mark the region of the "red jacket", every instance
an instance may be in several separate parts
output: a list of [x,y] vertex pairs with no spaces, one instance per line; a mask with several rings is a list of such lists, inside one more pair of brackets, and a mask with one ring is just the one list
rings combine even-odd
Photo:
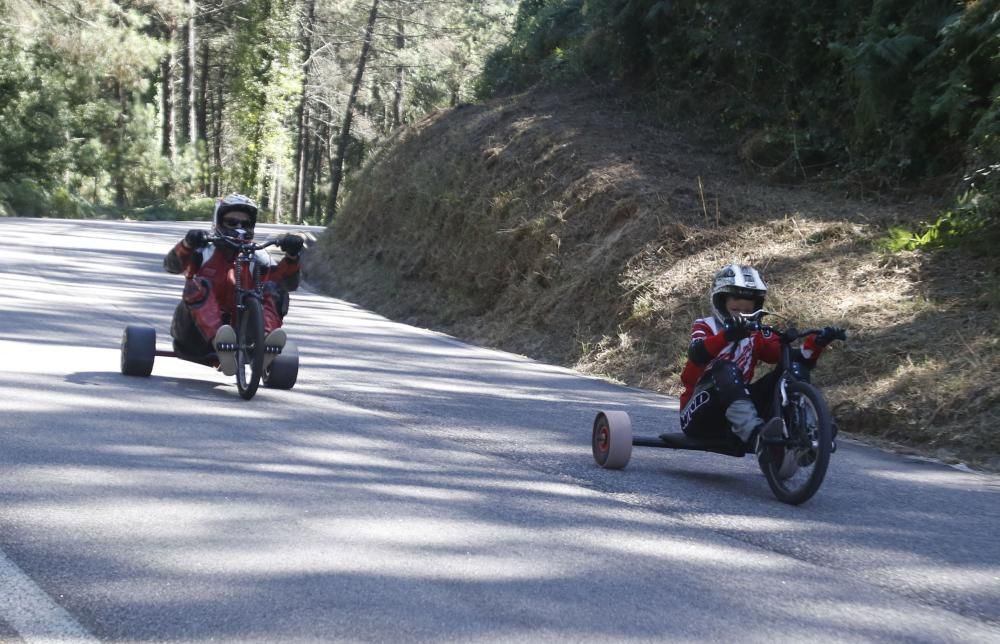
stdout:
[[[235,251],[229,248],[210,245],[202,249],[189,249],[182,242],[178,242],[168,253],[164,260],[164,267],[166,271],[174,274],[183,273],[188,280],[197,277],[206,278],[211,284],[212,292],[224,312],[232,312],[235,308],[235,273],[233,259]],[[296,290],[300,282],[299,262],[286,256],[276,263],[266,251],[257,251],[257,260],[261,282],[276,282],[289,291]],[[242,283],[247,286],[250,282],[249,267],[244,267]]]
[[[727,341],[721,324],[713,317],[697,319],[693,324],[691,334],[691,343],[700,341],[710,360],[704,363],[698,363],[691,359],[691,351],[686,365],[681,374],[681,381],[685,388],[680,400],[680,409],[683,410],[691,397],[697,384],[707,370],[719,359],[733,361],[740,368],[747,383],[752,381],[757,363],[761,361],[775,365],[780,360],[780,339],[774,334],[758,331],[737,343]],[[816,345],[814,336],[810,335],[804,340],[801,350],[803,358],[810,362],[814,362],[822,352],[822,348]]]

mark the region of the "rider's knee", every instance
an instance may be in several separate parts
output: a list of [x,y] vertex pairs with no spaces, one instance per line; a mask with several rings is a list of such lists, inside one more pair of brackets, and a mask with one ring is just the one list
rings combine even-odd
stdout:
[[183,292],[182,298],[183,302],[189,306],[196,307],[204,303],[211,292],[211,284],[206,278],[200,277],[196,277],[186,281]]
[[282,318],[286,317],[289,309],[290,296],[287,289],[276,282],[271,281],[264,284],[263,289],[266,297],[271,299],[277,312]]
[[715,388],[719,395],[719,402],[724,409],[737,400],[750,398],[749,391],[742,371],[736,363],[728,360],[721,360],[712,365],[711,375]]

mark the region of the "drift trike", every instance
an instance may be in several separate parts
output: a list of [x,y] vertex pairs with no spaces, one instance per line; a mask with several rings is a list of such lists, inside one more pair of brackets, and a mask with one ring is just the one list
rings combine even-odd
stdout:
[[[826,473],[831,453],[835,449],[833,421],[829,407],[820,391],[813,385],[796,375],[796,370],[792,369],[793,342],[809,335],[821,333],[820,328],[801,331],[791,328],[781,330],[761,323],[759,328],[778,335],[781,343],[781,356],[776,368],[778,372],[772,396],[772,412],[784,421],[784,437],[767,442],[758,457],[758,462],[774,495],[782,502],[797,505],[810,499],[820,487]],[[729,431],[723,432],[718,439],[706,439],[689,436],[681,432],[661,434],[657,437],[633,436],[631,419],[626,411],[604,411],[598,413],[593,424],[592,439],[593,456],[597,464],[607,469],[622,469],[629,463],[633,446],[653,447],[710,452],[741,458],[749,453],[741,441]],[[766,310],[745,315],[759,322]]]
[[[241,241],[222,236],[214,236],[207,239],[210,243],[227,244],[237,249],[234,256],[235,298],[236,306],[229,321],[236,333],[236,343],[230,349],[236,352],[236,384],[241,398],[248,400],[254,396],[262,380],[266,387],[278,389],[292,389],[297,379],[299,358],[294,345],[289,343],[282,349],[265,345],[264,319],[260,275],[257,252],[277,243],[274,239],[261,244],[250,241]],[[121,372],[126,375],[150,376],[156,356],[176,358],[213,367],[219,364],[216,352],[191,353],[177,339],[173,339],[173,350],[161,350],[156,348],[156,329],[149,327],[130,325],[125,328],[121,344]],[[265,352],[277,354],[265,371],[263,365]],[[249,267],[250,284],[242,284],[243,267]]]

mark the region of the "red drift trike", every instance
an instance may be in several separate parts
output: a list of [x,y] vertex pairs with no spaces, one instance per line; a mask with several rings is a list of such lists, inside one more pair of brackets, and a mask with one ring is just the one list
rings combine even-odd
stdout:
[[[276,239],[260,244],[248,241],[238,241],[222,236],[210,237],[208,242],[228,244],[237,249],[234,259],[235,288],[237,305],[232,314],[231,324],[236,332],[237,340],[234,347],[237,362],[236,383],[240,396],[247,401],[254,396],[262,380],[266,387],[278,389],[292,389],[297,379],[299,359],[295,346],[289,343],[282,349],[265,346],[264,318],[262,304],[262,285],[259,281],[258,251],[276,244]],[[121,344],[121,373],[133,376],[150,376],[155,356],[172,357],[213,367],[219,363],[215,352],[195,355],[182,351],[175,340],[171,351],[156,349],[156,330],[150,327],[128,326],[124,331]],[[278,353],[266,371],[263,367],[265,351]],[[244,266],[250,267],[251,283],[245,285],[240,282]]]

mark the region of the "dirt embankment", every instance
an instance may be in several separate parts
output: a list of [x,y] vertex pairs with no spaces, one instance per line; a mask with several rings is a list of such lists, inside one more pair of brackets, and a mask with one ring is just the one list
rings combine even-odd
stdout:
[[691,320],[706,313],[709,276],[722,264],[733,261],[757,265],[772,288],[768,306],[804,325],[838,324],[851,330],[850,341],[829,350],[815,376],[827,393],[844,432],[939,458],[1000,470],[1000,352],[995,258],[974,258],[955,252],[889,254],[876,247],[889,225],[933,220],[936,206],[927,199],[903,204],[849,199],[832,186],[788,186],[766,181],[752,161],[754,140],[706,143],[677,126],[663,125],[633,109],[636,101],[611,87],[570,93],[532,93],[436,114],[399,133],[354,184],[349,200],[307,264],[308,279],[326,290],[396,318],[447,332],[462,338],[617,379],[638,386],[677,394]]

